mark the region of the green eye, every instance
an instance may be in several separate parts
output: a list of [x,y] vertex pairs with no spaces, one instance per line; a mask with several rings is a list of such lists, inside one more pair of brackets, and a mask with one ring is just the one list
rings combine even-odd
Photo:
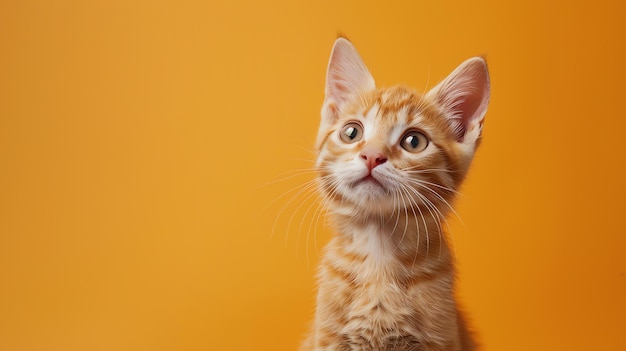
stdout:
[[400,145],[408,152],[415,153],[423,151],[428,145],[429,141],[427,137],[423,133],[415,131],[410,131],[404,135],[401,141]]
[[341,129],[340,133],[340,137],[343,142],[348,143],[353,143],[359,141],[362,137],[363,133],[363,129],[361,125],[356,122],[349,122]]

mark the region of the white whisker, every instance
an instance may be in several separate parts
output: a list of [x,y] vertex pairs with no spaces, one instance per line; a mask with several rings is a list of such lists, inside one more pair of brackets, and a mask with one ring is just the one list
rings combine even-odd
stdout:
[[437,192],[425,184],[430,183],[415,179],[411,179],[410,182],[430,192],[431,193],[442,202],[445,206],[449,208],[452,213],[457,217],[462,224],[463,224],[463,222],[460,216],[449,202],[444,198]]

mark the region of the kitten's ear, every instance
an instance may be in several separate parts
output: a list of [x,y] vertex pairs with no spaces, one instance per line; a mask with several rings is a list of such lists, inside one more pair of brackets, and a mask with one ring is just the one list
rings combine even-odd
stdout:
[[[335,122],[342,107],[348,100],[360,91],[367,91],[375,89],[375,82],[369,71],[354,46],[346,38],[338,38],[334,44],[330,57],[327,70],[325,92],[325,98],[322,110],[322,119],[320,127],[320,134],[324,133],[325,129],[329,127]],[[318,136],[318,147],[320,141]]]
[[354,94],[359,91],[375,90],[375,82],[369,71],[354,46],[346,38],[338,38],[335,42],[331,54],[327,70],[325,93],[325,100],[328,101],[332,100],[339,107]]
[[428,96],[433,99],[440,105],[454,132],[456,140],[462,143],[473,144],[479,139],[490,95],[490,85],[488,68],[485,60],[479,57],[475,57],[467,60],[460,65],[447,77],[429,92]]

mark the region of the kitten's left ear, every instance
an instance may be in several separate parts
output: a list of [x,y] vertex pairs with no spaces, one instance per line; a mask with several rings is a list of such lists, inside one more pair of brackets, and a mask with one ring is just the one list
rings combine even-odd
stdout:
[[480,136],[483,122],[490,96],[490,85],[488,68],[485,60],[479,57],[475,57],[465,61],[459,66],[446,78],[426,94],[439,104],[450,123],[457,141],[466,144],[474,144]]

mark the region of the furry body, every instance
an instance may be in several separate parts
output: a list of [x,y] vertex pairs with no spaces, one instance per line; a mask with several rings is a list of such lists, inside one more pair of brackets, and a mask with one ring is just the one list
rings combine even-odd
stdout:
[[352,45],[341,37],[335,44],[329,64],[325,99],[317,145],[320,188],[337,233],[327,246],[320,264],[317,306],[313,328],[301,350],[381,350],[425,350],[474,350],[474,345],[465,327],[454,298],[454,263],[441,226],[456,192],[466,174],[479,139],[489,94],[488,77],[485,62],[478,58],[467,61],[434,89],[423,95],[401,86],[377,90],[371,76]]

